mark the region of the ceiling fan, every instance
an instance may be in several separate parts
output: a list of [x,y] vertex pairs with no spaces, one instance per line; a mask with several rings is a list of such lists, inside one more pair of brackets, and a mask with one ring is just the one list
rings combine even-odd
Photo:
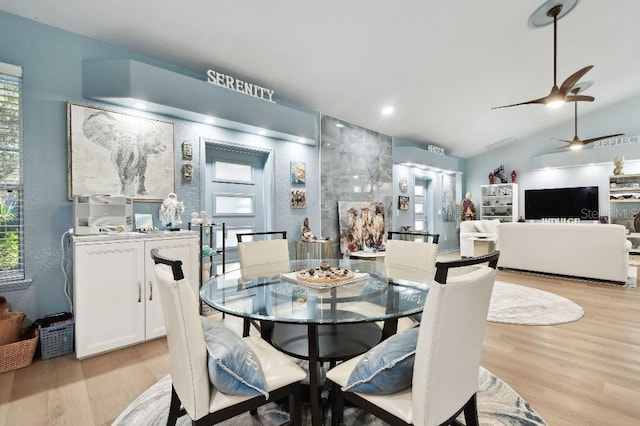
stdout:
[[[574,102],[574,137],[571,141],[554,138],[557,141],[565,142],[568,144],[564,148],[568,147],[572,150],[577,150],[582,149],[586,145],[597,141],[614,137],[624,135],[624,133],[612,134],[588,139],[584,140],[579,139],[577,132],[577,107],[578,101],[571,101]],[[592,82],[585,82],[576,85],[572,88],[570,92],[575,96],[581,91],[591,86]],[[569,99],[571,96],[568,96]]]
[[497,109],[529,104],[544,104],[548,107],[558,107],[566,102],[583,101],[593,101],[594,97],[579,95],[569,95],[570,90],[593,66],[587,66],[570,75],[558,88],[557,83],[557,20],[561,18],[571,11],[580,0],[548,0],[534,12],[529,19],[529,26],[534,27],[540,27],[552,23],[554,28],[554,55],[553,59],[554,67],[554,83],[550,93],[546,96],[529,101],[496,107],[491,109]]

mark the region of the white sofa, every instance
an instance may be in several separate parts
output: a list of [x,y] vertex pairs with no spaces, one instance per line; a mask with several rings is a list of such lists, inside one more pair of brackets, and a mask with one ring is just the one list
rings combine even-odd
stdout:
[[473,257],[482,253],[475,253],[476,239],[481,238],[485,238],[489,240],[494,240],[496,249],[499,247],[498,242],[497,228],[500,223],[499,219],[493,220],[483,220],[461,221],[460,224],[460,257]]
[[570,276],[590,278],[625,283],[628,275],[629,253],[632,244],[626,239],[626,231],[622,225],[608,224],[570,224],[548,223],[503,223],[498,226],[498,238],[500,242],[500,252],[498,267]]

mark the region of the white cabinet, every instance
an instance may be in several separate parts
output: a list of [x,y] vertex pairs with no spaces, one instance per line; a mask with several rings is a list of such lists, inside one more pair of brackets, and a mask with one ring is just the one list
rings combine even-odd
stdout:
[[165,256],[182,260],[185,277],[194,285],[194,297],[199,298],[198,285],[199,246],[197,232],[165,232],[157,235],[127,234],[120,236],[77,236],[73,238],[73,291],[75,322],[75,345],[77,359],[134,344],[166,335],[159,296],[155,283],[154,265],[149,252],[156,247]]
[[513,183],[507,183],[503,184],[494,184],[481,186],[481,195],[480,218],[486,220],[498,219],[502,222],[516,222],[518,219],[518,185]]

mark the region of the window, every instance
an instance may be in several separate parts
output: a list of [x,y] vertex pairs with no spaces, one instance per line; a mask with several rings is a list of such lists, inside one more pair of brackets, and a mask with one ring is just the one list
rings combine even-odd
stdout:
[[22,175],[21,101],[20,97],[22,69],[16,66],[0,63],[0,282],[5,281],[21,280],[25,279],[24,262],[23,206]]

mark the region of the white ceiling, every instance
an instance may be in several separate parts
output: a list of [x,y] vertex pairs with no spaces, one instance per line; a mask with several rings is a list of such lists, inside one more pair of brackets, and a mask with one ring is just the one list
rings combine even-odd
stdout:
[[[27,1],[0,0],[0,10],[122,47],[187,68],[204,75],[209,67],[275,90],[275,100],[317,111],[389,135],[440,145],[451,155],[467,158],[486,151],[486,147],[507,138],[521,138],[566,121],[566,133],[556,137],[570,140],[573,135],[573,110],[568,104],[559,110],[549,110],[538,104],[491,111],[492,107],[547,96],[553,84],[553,26],[531,29],[527,24],[529,16],[545,1],[541,0],[475,0],[439,1],[325,0],[318,2],[294,0],[192,1],[158,0],[151,2],[123,0],[98,2],[82,0],[49,0]],[[640,0],[584,1],[558,22],[558,85],[572,73],[587,65],[595,66],[582,80],[595,82],[584,94],[595,96],[596,102],[579,107],[584,114],[640,94],[640,66],[639,41]],[[384,105],[394,105],[395,113],[387,118],[380,115]],[[624,127],[601,129],[601,134],[625,132]],[[600,135],[579,135],[584,139]]]

